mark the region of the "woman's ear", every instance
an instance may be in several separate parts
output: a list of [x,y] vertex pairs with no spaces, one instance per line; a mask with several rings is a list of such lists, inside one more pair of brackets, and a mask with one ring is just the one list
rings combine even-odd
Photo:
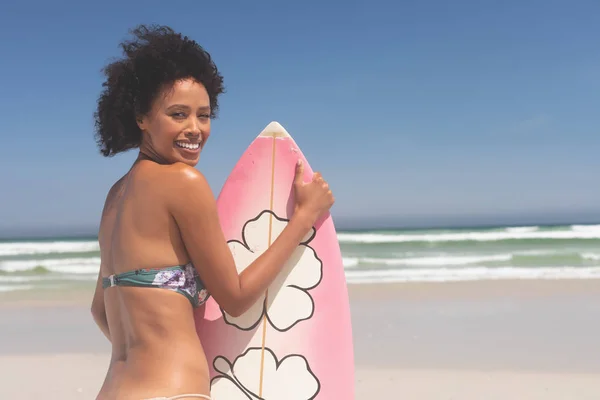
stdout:
[[139,128],[141,131],[145,131],[146,129],[147,121],[146,123],[146,118],[141,116],[137,116],[136,119],[137,124]]

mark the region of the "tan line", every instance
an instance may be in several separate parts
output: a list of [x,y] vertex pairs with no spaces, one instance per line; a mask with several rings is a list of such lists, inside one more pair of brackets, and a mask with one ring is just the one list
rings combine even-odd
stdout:
[[[268,288],[265,293],[265,310],[263,316],[263,329],[262,334],[261,357],[260,372],[259,395],[262,399],[264,364],[264,358],[266,338],[267,315],[268,297]],[[272,163],[270,193],[270,211],[273,212],[274,200],[274,189],[275,167],[276,140],[273,136],[272,155]],[[270,212],[269,217],[268,246],[270,246],[272,242],[272,230],[273,214]]]

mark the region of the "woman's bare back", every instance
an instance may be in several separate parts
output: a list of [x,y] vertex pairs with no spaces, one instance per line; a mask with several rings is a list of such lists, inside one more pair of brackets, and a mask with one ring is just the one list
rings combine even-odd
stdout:
[[[130,395],[134,398],[174,395],[184,393],[208,393],[208,371],[205,357],[195,329],[192,305],[186,297],[173,291],[159,288],[116,286],[98,290],[103,296],[112,350],[111,364],[99,398],[126,398]],[[151,161],[141,160],[136,163],[130,172],[112,187],[107,197],[100,225],[99,238],[102,264],[100,274],[102,278],[140,269],[155,269],[186,264],[190,261],[175,221],[169,213],[166,203],[168,195],[176,195],[177,188],[170,185],[169,171],[178,166],[157,164]],[[147,383],[140,387],[140,381],[152,382],[151,386]]]

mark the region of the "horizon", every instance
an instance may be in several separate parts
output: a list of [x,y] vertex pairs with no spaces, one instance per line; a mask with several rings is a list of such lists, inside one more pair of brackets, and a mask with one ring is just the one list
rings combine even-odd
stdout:
[[[600,218],[596,219],[574,218],[569,219],[553,218],[547,219],[521,219],[515,218],[512,222],[502,223],[492,223],[493,219],[483,219],[479,223],[473,222],[470,224],[403,224],[387,224],[383,223],[378,225],[365,225],[349,223],[343,220],[340,223],[334,219],[335,228],[338,233],[344,232],[349,233],[355,232],[378,231],[415,231],[438,230],[480,230],[504,228],[527,227],[537,227],[541,228],[579,225],[588,226],[600,225]],[[0,232],[0,241],[8,241],[62,239],[72,239],[97,238],[97,228],[91,227],[68,227],[61,229],[47,230],[41,229],[24,231],[19,234]]]

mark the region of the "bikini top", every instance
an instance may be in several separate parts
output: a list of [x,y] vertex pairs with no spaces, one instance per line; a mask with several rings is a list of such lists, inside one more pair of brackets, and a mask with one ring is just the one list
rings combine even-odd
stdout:
[[183,295],[189,300],[194,308],[198,307],[206,302],[210,296],[193,265],[190,263],[184,265],[154,269],[139,269],[118,274],[114,274],[107,277],[103,278],[103,289],[116,286],[143,287],[149,287],[160,288],[174,291]]

